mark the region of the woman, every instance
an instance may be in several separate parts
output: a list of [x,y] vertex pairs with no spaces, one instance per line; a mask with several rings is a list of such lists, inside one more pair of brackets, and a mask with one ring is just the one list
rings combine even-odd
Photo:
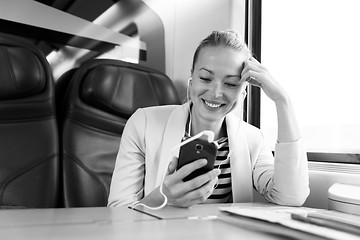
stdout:
[[[277,204],[298,206],[303,204],[309,194],[308,179],[307,158],[289,97],[268,72],[257,60],[251,57],[251,53],[235,31],[215,31],[202,41],[195,52],[188,87],[189,101],[181,106],[163,106],[138,109],[129,120],[124,130],[111,183],[108,206],[119,206],[138,202],[155,208],[164,203],[182,207],[186,207],[200,203],[233,202],[253,202],[253,189],[255,189],[269,201]],[[260,87],[276,105],[278,120],[278,141],[275,148],[275,160],[270,150],[266,147],[260,130],[242,121],[239,115],[246,92],[246,87],[249,83]],[[179,149],[173,154],[172,149],[179,145],[183,136],[193,136],[205,130],[211,130],[220,146],[214,169],[189,181],[181,180],[193,171],[207,164],[205,159],[199,159],[176,170]]]

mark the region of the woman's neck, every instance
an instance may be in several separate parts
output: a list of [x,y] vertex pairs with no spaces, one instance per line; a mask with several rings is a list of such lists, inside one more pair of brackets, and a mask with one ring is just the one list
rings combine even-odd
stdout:
[[223,126],[223,124],[224,118],[221,119],[215,122],[209,122],[201,121],[201,119],[198,119],[192,115],[191,118],[191,133],[190,133],[192,136],[197,134],[205,130],[209,130],[213,132],[214,132],[214,139],[216,140],[224,136],[226,136],[226,130]]

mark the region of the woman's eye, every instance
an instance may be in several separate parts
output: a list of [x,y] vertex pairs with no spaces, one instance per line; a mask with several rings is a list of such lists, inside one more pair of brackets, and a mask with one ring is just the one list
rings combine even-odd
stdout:
[[200,79],[207,82],[211,81],[211,79],[209,78],[204,77],[200,77]]
[[229,83],[224,83],[228,86],[234,88],[238,86],[237,84]]

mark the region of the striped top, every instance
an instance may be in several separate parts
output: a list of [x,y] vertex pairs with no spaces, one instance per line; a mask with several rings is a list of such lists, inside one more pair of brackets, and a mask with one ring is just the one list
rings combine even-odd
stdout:
[[[218,151],[214,165],[214,169],[218,168],[222,171],[218,177],[218,183],[215,187],[213,192],[204,203],[223,203],[232,202],[231,174],[230,163],[229,150],[228,137],[222,137],[216,141],[218,144]],[[190,137],[191,121],[190,111],[191,111],[192,104],[191,103],[189,114],[186,125],[187,125],[187,130],[184,137]],[[226,121],[223,122],[223,126],[226,130]]]
[[230,158],[228,157],[229,151],[228,137],[223,137],[216,141],[219,143],[218,153],[215,161],[214,168],[218,168],[222,171],[218,177],[218,184],[215,188],[212,194],[204,203],[221,203],[232,202],[232,196],[231,179]]

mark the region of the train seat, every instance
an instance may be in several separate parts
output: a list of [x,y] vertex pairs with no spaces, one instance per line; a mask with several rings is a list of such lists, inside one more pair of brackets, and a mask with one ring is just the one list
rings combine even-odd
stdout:
[[59,146],[55,107],[53,80],[50,67],[44,55],[31,44],[17,37],[0,33],[0,40],[0,205],[4,207],[46,208],[51,207],[57,207],[59,195]]
[[62,131],[62,154],[64,203],[64,207],[85,207],[106,206],[112,174],[122,132],[127,120],[137,108],[149,106],[171,104],[181,104],[178,95],[172,81],[163,73],[137,65],[116,60],[104,59],[94,59],[80,66],[73,75],[64,102],[66,106],[64,115]]

